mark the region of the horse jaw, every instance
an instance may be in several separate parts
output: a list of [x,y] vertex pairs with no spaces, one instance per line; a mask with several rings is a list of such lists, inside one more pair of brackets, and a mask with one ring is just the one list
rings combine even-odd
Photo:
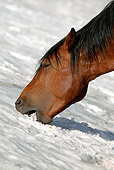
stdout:
[[41,123],[48,124],[52,122],[52,118],[51,118],[46,114],[44,114],[40,113],[37,109],[36,114],[36,121],[43,122]]

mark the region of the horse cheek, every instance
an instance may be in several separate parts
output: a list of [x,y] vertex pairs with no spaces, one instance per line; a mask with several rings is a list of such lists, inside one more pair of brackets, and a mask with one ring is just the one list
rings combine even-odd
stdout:
[[51,89],[51,93],[52,91],[53,95],[62,100],[65,100],[70,93],[70,91],[72,87],[72,79],[71,75],[68,75],[64,73],[62,74],[63,73],[56,75],[53,80],[53,82],[51,86],[52,88]]

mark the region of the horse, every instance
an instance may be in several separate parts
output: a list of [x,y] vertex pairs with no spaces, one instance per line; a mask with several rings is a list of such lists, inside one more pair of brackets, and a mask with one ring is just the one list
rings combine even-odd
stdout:
[[114,14],[114,0],[113,0],[95,17],[88,23],[86,25],[76,32],[74,28],[72,28],[68,35],[61,40],[48,50],[44,56],[43,56],[39,62],[39,66],[38,66],[34,76],[30,83],[26,86],[19,97],[15,103],[15,107],[20,113],[30,115],[36,112],[37,121],[41,122],[45,124],[49,124],[53,120],[54,116],[55,116],[67,108],[71,105],[83,99],[86,95],[89,83],[89,82],[93,80],[99,76],[105,74],[109,72],[114,71]]

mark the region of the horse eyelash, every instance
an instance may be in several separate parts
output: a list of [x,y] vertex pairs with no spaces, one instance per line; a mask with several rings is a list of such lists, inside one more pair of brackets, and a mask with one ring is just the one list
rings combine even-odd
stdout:
[[49,64],[44,64],[43,67],[43,69],[49,67],[51,65]]

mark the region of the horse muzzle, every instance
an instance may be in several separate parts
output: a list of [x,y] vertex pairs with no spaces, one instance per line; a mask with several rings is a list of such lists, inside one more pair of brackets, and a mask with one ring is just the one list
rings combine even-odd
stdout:
[[29,116],[32,114],[36,113],[36,120],[44,124],[48,124],[52,122],[52,118],[50,118],[48,114],[45,114],[41,112],[36,108],[32,108],[26,107],[24,106],[24,102],[22,98],[18,98],[16,102],[15,101],[15,106],[16,110],[22,114],[25,114]]

